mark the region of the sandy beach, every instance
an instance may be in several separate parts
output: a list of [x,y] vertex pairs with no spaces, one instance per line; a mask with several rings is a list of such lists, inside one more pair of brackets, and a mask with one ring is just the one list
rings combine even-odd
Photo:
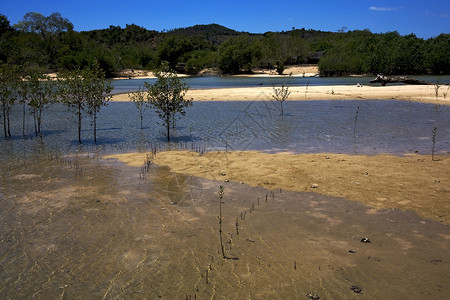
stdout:
[[[412,101],[446,105],[450,105],[450,95],[445,94],[448,90],[448,86],[442,86],[439,92],[439,96],[436,98],[434,86],[430,85],[409,85],[383,86],[373,85],[375,86],[338,85],[340,86],[311,86],[307,88],[303,86],[297,87],[289,87],[291,93],[287,101],[298,100],[376,100],[395,100]],[[195,101],[267,101],[272,100],[273,87],[263,86],[259,87],[207,89],[201,89],[189,90],[185,97],[191,98]],[[130,101],[128,94],[118,94],[113,96],[112,101]]]
[[[450,104],[449,85],[441,85],[437,98],[434,85],[394,85],[382,86],[379,84],[371,85],[348,85],[326,86],[297,86],[288,88],[291,93],[286,101],[293,100],[395,100],[412,101],[448,105]],[[196,101],[262,101],[273,100],[273,87],[269,86],[260,86],[256,87],[236,88],[200,89],[192,89],[187,91],[186,98],[190,98]],[[319,70],[317,65],[298,65],[296,66],[288,66],[284,71],[282,75],[278,75],[274,70],[262,69],[254,70],[253,75],[233,75],[237,77],[241,76],[248,77],[282,77],[293,76],[310,77],[318,75]],[[123,70],[123,76],[115,79],[128,78],[142,79],[149,78],[155,78],[152,72],[140,70]],[[130,101],[128,94],[115,94],[112,99],[114,101]],[[211,70],[205,70],[205,73],[211,73]],[[179,75],[184,78],[187,75]]]

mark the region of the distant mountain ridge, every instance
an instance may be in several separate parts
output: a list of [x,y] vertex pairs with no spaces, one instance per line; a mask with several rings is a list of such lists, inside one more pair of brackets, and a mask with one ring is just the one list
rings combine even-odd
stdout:
[[177,34],[181,34],[189,36],[198,35],[238,35],[242,33],[237,31],[215,23],[210,23],[212,24],[205,24],[207,25],[200,24],[183,28],[178,28],[168,31],[170,33]]

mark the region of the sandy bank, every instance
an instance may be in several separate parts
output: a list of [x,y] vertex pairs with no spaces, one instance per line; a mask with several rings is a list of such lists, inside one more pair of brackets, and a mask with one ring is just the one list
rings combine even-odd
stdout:
[[[372,100],[376,99],[385,100],[401,100],[450,105],[450,95],[444,94],[449,91],[447,86],[442,87],[437,98],[436,98],[434,86],[419,86],[409,85],[387,86],[367,86],[345,85],[337,86],[311,86],[307,88],[304,86],[296,86],[289,89],[291,93],[288,100]],[[259,87],[233,88],[211,89],[203,89],[189,90],[186,97],[191,98],[195,101],[247,101],[272,100],[273,88],[265,86]],[[113,101],[130,101],[128,94],[119,94],[113,96]]]
[[[318,75],[319,73],[318,65],[297,65],[285,67],[286,68],[281,76],[297,76],[310,77]],[[152,72],[147,70],[127,69],[117,72],[115,79],[143,79],[156,78]],[[279,76],[274,69],[254,69],[253,74],[237,75],[234,76],[249,76],[256,77],[275,76]],[[204,69],[197,75],[202,76],[212,76],[219,75],[218,71],[213,69]],[[179,77],[186,77],[189,75],[183,74],[178,74]],[[56,74],[53,75],[56,77]]]
[[[446,156],[439,157],[439,161],[432,161],[430,156],[411,155],[402,157],[387,155],[365,156],[356,156],[340,154],[289,154],[285,153],[271,154],[256,152],[211,152],[201,156],[197,153],[182,151],[170,151],[157,154],[153,160],[156,164],[169,166],[172,171],[209,179],[241,182],[253,186],[259,186],[271,189],[284,189],[294,191],[308,191],[342,197],[368,205],[375,210],[392,209],[412,210],[420,216],[450,225],[450,209],[448,202],[450,191],[450,157]],[[127,153],[111,156],[129,165],[136,166],[141,166],[146,158],[146,153]]]

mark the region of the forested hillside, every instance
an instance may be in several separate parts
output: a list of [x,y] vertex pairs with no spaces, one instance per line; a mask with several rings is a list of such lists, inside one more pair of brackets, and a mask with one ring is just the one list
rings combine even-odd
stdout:
[[105,29],[80,32],[73,31],[73,24],[57,12],[46,17],[38,13],[27,13],[19,23],[11,25],[7,17],[0,14],[0,64],[18,66],[22,68],[40,67],[52,71],[71,70],[92,65],[94,60],[98,61],[109,77],[123,69],[129,68],[150,70],[159,67],[165,60],[174,70],[189,74],[196,74],[204,68],[216,68],[219,72],[229,74],[250,72],[255,68],[271,68],[281,72],[288,65],[318,62],[321,76],[339,76],[351,74],[375,74],[382,73],[386,75],[417,74],[450,74],[450,34],[444,34],[425,40],[412,34],[403,36],[396,32],[372,33],[368,30],[329,32],[294,28],[285,32],[267,32],[263,34],[240,32],[215,24],[201,25],[161,32],[146,29],[134,24],[128,25],[124,28],[113,26]]

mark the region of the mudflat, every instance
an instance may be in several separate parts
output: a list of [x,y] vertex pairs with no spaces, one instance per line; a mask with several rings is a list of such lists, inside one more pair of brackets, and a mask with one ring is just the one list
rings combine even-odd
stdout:
[[[213,180],[170,171],[168,167],[134,157],[134,166],[129,166],[112,158],[102,158],[89,156],[67,157],[63,161],[37,157],[25,170],[11,167],[7,175],[0,178],[2,185],[9,187],[1,193],[3,205],[0,224],[1,242],[0,255],[2,263],[0,298],[35,299],[65,298],[70,299],[123,299],[311,299],[391,299],[414,298],[446,299],[450,297],[448,282],[450,275],[449,247],[450,234],[448,225],[423,218],[412,212],[398,209],[376,209],[348,199],[309,192],[294,192],[271,185],[267,188],[251,186],[223,178],[235,178],[231,166]],[[219,185],[224,186],[222,209],[224,257],[222,256],[219,235]],[[155,156],[162,160],[167,153],[159,153]],[[322,157],[325,163],[339,158],[333,156],[328,160]],[[318,181],[318,190],[327,185]],[[267,182],[274,182],[275,173]],[[230,162],[237,153],[228,156]]]
[[[430,155],[407,155],[403,156],[385,155],[310,154],[298,154],[284,153],[270,154],[252,151],[218,152],[213,151],[200,156],[197,152],[179,151],[160,152],[152,159],[155,164],[167,166],[174,172],[216,180],[228,180],[271,189],[279,189],[295,191],[306,191],[345,198],[371,206],[374,212],[378,209],[395,209],[410,210],[423,217],[450,225],[450,206],[448,202],[450,198],[450,160],[448,156],[438,156],[432,160]],[[112,156],[128,164],[137,166],[142,164],[147,154],[143,153],[125,153]]]

